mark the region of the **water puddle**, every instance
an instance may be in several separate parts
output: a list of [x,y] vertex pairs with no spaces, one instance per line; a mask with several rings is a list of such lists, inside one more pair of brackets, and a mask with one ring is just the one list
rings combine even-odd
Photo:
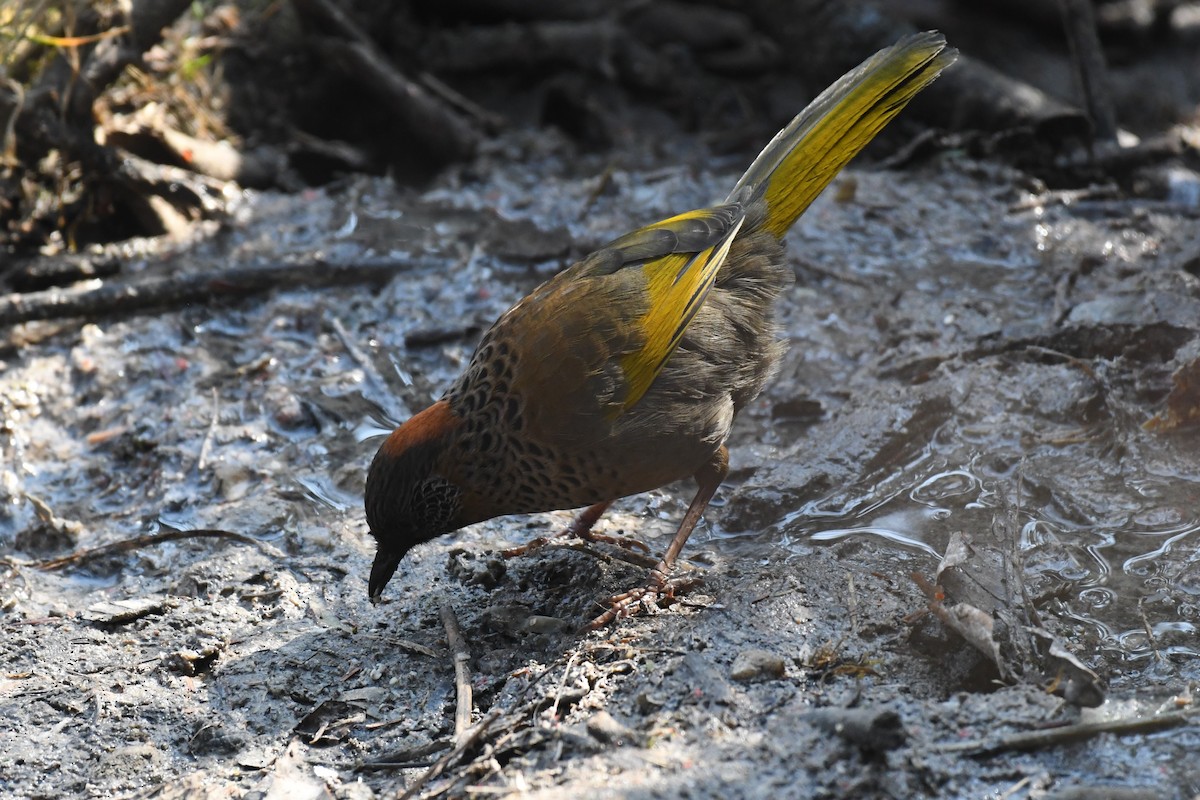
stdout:
[[933,446],[874,485],[858,486],[809,501],[786,515],[775,528],[793,549],[858,537],[876,539],[888,548],[929,556],[922,571],[931,576],[951,534],[960,530],[975,538],[995,537],[995,517],[1014,515],[1015,544],[1028,584],[1051,599],[1041,607],[1079,626],[1077,646],[1106,661],[1130,663],[1200,657],[1196,633],[1200,618],[1200,519],[1191,510],[1200,491],[1200,482],[1186,476],[1129,477],[1114,475],[1103,459],[1094,457],[1116,444],[1102,436],[1067,446],[1070,458],[1048,458],[1048,450],[997,452],[995,448],[984,458],[967,437],[956,436],[952,424],[938,432]]

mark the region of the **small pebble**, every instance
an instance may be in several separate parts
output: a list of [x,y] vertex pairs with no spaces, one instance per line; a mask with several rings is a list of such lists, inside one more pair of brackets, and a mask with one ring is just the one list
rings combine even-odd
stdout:
[[564,620],[560,618],[550,616],[533,614],[526,618],[523,627],[526,632],[537,634],[546,634],[560,632],[568,628],[568,623]]
[[749,682],[778,679],[784,676],[786,667],[784,659],[776,654],[769,651],[758,649],[744,650],[736,656],[731,669],[730,676],[734,681]]
[[665,701],[660,697],[649,692],[643,691],[636,696],[635,701],[638,708],[641,713],[646,714],[652,713],[660,709],[665,705]]
[[591,736],[601,742],[613,744],[622,744],[632,740],[633,732],[626,726],[617,721],[609,712],[601,710],[595,713],[586,723],[586,729]]

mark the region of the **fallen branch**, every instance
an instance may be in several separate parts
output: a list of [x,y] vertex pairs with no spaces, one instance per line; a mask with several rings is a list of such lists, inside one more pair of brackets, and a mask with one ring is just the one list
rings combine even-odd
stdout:
[[174,307],[225,297],[250,295],[281,287],[291,288],[341,285],[352,282],[385,282],[398,273],[415,267],[413,263],[385,258],[351,263],[310,262],[261,264],[153,279],[131,284],[107,284],[94,289],[72,290],[53,289],[41,292],[0,297],[0,327],[31,321],[83,317],[89,319],[131,314],[167,307]]
[[61,557],[32,562],[14,562],[21,565],[49,571],[61,569],[68,566],[75,566],[101,558],[116,554],[124,553],[167,542],[181,541],[197,538],[223,538],[254,546],[272,557],[283,558],[283,554],[266,543],[247,535],[218,529],[195,529],[183,531],[169,531],[126,539],[96,547],[82,550]]
[[398,800],[409,800],[417,795],[428,782],[438,777],[450,766],[456,763],[471,749],[481,742],[490,731],[492,726],[502,715],[499,710],[493,710],[490,714],[468,732],[460,738],[460,743],[452,750],[445,754],[403,792],[399,795]]
[[1200,706],[1184,710],[1147,717],[1124,718],[1068,725],[1056,728],[1013,734],[989,741],[981,740],[943,744],[932,748],[935,753],[967,753],[979,757],[995,755],[1003,752],[1042,749],[1082,741],[1106,733],[1122,735],[1152,733],[1188,724],[1194,718],[1200,715]]
[[447,635],[448,645],[453,657],[456,691],[455,742],[460,742],[470,728],[473,705],[472,690],[469,667],[470,653],[453,609],[448,603],[443,603],[440,608],[440,616]]
[[73,254],[63,254],[50,258],[44,258],[18,265],[14,265],[6,277],[7,285],[16,293],[34,292],[84,281],[113,277],[119,274],[120,261],[114,257]]
[[[459,737],[457,746],[444,754],[434,764],[399,795],[397,800],[408,800],[419,795],[427,784],[440,776],[453,765],[458,765],[467,754],[484,743],[488,736],[498,731],[497,722],[507,719],[508,730],[498,735],[495,746],[512,737],[513,733],[529,724],[529,718],[522,706],[531,691],[552,673],[554,667],[566,659],[562,656],[555,664],[551,664],[523,688],[513,702],[513,707],[505,711],[495,708],[482,720]],[[434,797],[446,791],[453,782],[429,793],[424,797]]]
[[1071,50],[1077,80],[1084,98],[1086,108],[1097,140],[1111,142],[1117,141],[1117,123],[1107,79],[1107,68],[1096,25],[1095,13],[1090,0],[1059,0],[1063,23]]
[[601,550],[590,546],[582,541],[569,541],[555,542],[547,542],[552,547],[559,549],[567,549],[583,553],[606,563],[610,563],[615,560],[624,562],[634,566],[646,569],[652,569],[658,565],[660,559],[615,546],[609,550]]
[[372,360],[360,348],[337,316],[327,313],[327,319],[349,355],[362,370],[372,391],[375,401],[393,422],[411,417],[412,413],[400,399],[390,391],[388,385]]
[[459,110],[431,93],[397,69],[369,35],[335,3],[328,0],[299,0],[297,7],[324,31],[332,31],[343,38],[314,37],[314,47],[332,66],[341,70],[349,77],[367,87],[381,99],[390,113],[405,127],[411,137],[437,159],[448,162],[464,159],[472,154],[481,140],[481,134]]
[[118,78],[127,65],[139,62],[143,54],[161,39],[163,29],[170,24],[190,6],[189,0],[136,0],[128,6],[128,35],[101,40],[89,54],[77,79],[67,87],[66,117],[79,125],[79,130],[91,129],[93,105],[97,97]]
[[987,131],[1010,131],[1018,129],[1030,129],[1038,141],[1057,144],[1070,139],[1085,141],[1090,138],[1090,124],[1083,112],[1052,97],[1038,88],[1015,79],[984,63],[962,56],[954,69],[947,72],[945,81],[939,82],[939,94],[953,99],[946,108],[938,109],[938,118],[952,115],[946,122],[969,120],[972,127]]

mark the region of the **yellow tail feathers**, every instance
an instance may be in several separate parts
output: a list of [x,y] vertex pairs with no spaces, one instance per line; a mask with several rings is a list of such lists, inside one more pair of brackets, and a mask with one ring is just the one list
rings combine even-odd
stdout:
[[639,229],[610,243],[603,252],[620,254],[617,259],[603,260],[587,267],[602,271],[639,270],[648,308],[636,323],[642,346],[620,358],[627,389],[623,404],[611,411],[612,419],[636,405],[655,381],[708,296],[736,238],[751,218],[749,206],[765,201],[766,211],[760,228],[780,238],[832,179],[913,97],[937,77],[957,56],[939,33],[914,34],[881,51],[833,84],[774,137],[735,186],[727,205],[687,212]]
[[761,228],[781,237],[837,174],[915,96],[955,60],[958,51],[948,48],[942,34],[929,32],[912,35],[875,54],[824,91],[771,140],[736,185],[728,200],[745,203],[762,196],[767,202],[767,218]]

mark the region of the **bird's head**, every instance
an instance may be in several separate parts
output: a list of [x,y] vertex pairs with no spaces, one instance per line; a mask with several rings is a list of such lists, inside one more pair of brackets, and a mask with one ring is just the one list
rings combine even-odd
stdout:
[[405,554],[414,546],[461,527],[462,492],[454,482],[438,472],[439,466],[460,421],[444,399],[414,416],[390,434],[378,451],[368,472],[365,490],[365,511],[368,524],[378,546],[369,581],[369,597],[376,603]]

